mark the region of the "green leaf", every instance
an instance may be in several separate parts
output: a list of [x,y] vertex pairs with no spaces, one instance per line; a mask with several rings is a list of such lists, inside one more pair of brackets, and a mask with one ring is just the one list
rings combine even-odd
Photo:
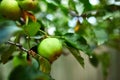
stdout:
[[90,11],[92,9],[92,5],[90,4],[89,0],[80,0],[84,5],[85,12],[86,11]]
[[74,48],[78,50],[80,50],[86,53],[90,52],[88,44],[87,44],[85,39],[81,36],[74,33],[68,33],[63,36],[65,36],[64,40],[65,38],[65,43],[70,47]]
[[[68,45],[77,49],[81,49],[81,45],[77,45],[80,44],[82,44],[80,43],[85,44],[86,44],[86,42],[83,38],[78,35],[74,33],[68,33],[64,35],[65,37],[65,42],[69,44]],[[80,41],[81,39],[81,43]],[[82,39],[83,39],[83,40],[82,41]]]
[[74,48],[68,47],[67,45],[67,47],[70,51],[72,54],[76,59],[83,68],[84,68],[84,61],[83,57],[81,57],[79,50],[78,50]]
[[73,0],[69,0],[69,6],[71,10],[75,10],[75,2]]
[[40,60],[39,58],[40,65],[40,69],[41,71],[49,74],[51,70],[51,66],[50,62],[46,59],[45,58],[41,58]]
[[32,65],[35,69],[39,69],[40,64],[38,63],[37,59],[36,59],[32,57],[31,59],[32,61]]
[[37,22],[32,22],[27,25],[23,26],[24,27],[24,31],[27,35],[32,36],[33,36],[38,32],[40,28],[40,24]]
[[9,48],[6,48],[5,44],[0,44],[0,54],[1,54]]
[[92,54],[89,58],[90,63],[95,67],[98,67],[99,62],[98,58],[96,54]]
[[69,11],[68,8],[64,7],[63,5],[59,5],[59,7],[64,14],[67,15],[68,15]]
[[76,1],[70,0],[69,3],[70,9],[71,9],[79,13],[80,16],[84,9],[84,12],[92,10],[92,6],[89,2],[89,0],[82,0]]
[[[39,71],[31,66],[19,66],[15,68],[14,68],[10,74],[9,76],[9,80],[53,80],[50,76],[49,74],[44,73],[40,71]],[[16,73],[17,71],[17,75]]]
[[92,28],[93,28],[93,27],[87,24],[86,26],[88,26],[84,29],[83,30],[82,35],[86,41],[88,45],[89,45],[91,49],[94,49],[96,47],[97,43],[96,39],[95,34]]
[[60,5],[60,0],[46,0],[46,2],[56,6],[58,6],[59,3]]
[[108,75],[108,69],[110,65],[110,54],[106,53],[102,53],[104,54],[99,55],[99,61],[100,61],[102,65],[102,69],[104,77],[104,79],[106,79]]
[[81,3],[76,3],[75,7],[78,14],[81,15],[83,13],[84,9],[84,5]]
[[8,50],[6,50],[3,54],[2,52],[1,59],[2,63],[4,63],[4,64],[9,61],[9,59],[14,51],[15,51],[16,47],[12,45],[11,45]]
[[104,31],[106,30],[100,29],[94,29],[94,32],[97,40],[97,44],[100,45],[107,41],[108,40],[108,36],[106,32]]

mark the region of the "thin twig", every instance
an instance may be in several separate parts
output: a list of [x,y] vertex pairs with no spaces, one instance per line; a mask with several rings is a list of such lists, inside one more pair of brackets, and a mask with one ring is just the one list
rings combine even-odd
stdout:
[[25,49],[21,44],[12,42],[13,41],[8,41],[5,43],[9,44],[17,46],[17,47],[23,51],[27,52],[28,54],[29,50]]
[[47,38],[48,36],[47,32],[46,32],[42,30],[38,30],[45,35]]
[[28,37],[29,36],[25,37],[28,39],[32,39],[39,40],[45,37],[46,36],[36,36]]
[[24,51],[35,58],[39,58],[40,56],[36,54],[33,50],[28,50],[24,48],[21,44],[12,42],[13,41],[8,41],[5,43],[17,46],[20,50]]

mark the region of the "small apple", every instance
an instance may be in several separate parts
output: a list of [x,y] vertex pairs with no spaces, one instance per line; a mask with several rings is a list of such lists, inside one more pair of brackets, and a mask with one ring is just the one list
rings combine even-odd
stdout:
[[11,20],[16,20],[20,18],[21,14],[21,10],[19,6],[17,1],[15,0],[2,0],[0,4],[0,14],[4,17]]
[[51,63],[55,60],[61,55],[62,51],[62,45],[60,41],[58,40],[60,39],[54,38],[47,38],[43,40],[38,46],[38,53],[42,56],[49,60]]
[[38,4],[38,0],[22,0],[24,1],[19,1],[19,3],[20,7],[24,10],[32,10],[36,8]]
[[23,65],[21,66],[26,65],[27,65],[27,54],[24,54],[20,55],[14,56],[13,61],[13,65],[16,67],[20,65]]

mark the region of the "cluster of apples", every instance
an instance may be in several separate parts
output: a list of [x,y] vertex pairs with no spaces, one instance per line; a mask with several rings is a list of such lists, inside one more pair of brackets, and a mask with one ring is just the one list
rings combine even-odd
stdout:
[[21,15],[22,15],[22,11],[24,10],[29,11],[35,9],[38,3],[38,0],[2,0],[0,3],[0,16],[1,14],[4,18],[12,20],[16,20],[20,19]]
[[[2,0],[0,3],[0,16],[1,14],[4,18],[12,20],[17,20],[21,18],[23,10],[24,11],[30,11],[36,8],[38,3],[38,0]],[[38,53],[42,56],[50,61],[51,63],[59,57],[62,52],[62,43],[58,40],[60,39],[54,38],[47,38],[43,40],[43,42],[42,40],[38,46]],[[24,59],[25,61],[24,57],[22,60],[24,60],[21,62],[21,60],[20,61],[15,58],[15,61],[17,61],[17,63],[20,63],[25,62]],[[19,58],[18,56],[17,58]]]

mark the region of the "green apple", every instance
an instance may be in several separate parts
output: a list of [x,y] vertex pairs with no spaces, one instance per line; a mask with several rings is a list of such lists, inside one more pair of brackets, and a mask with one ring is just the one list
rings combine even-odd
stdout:
[[38,0],[22,0],[24,1],[19,1],[19,3],[20,7],[24,10],[32,10],[36,8],[38,3]]
[[24,54],[20,55],[14,56],[13,61],[13,65],[16,67],[20,65],[27,65],[27,54]]
[[17,1],[15,0],[2,0],[0,4],[0,15],[1,15],[6,18],[12,20],[16,20],[20,18],[21,14],[21,10],[19,6]]
[[38,53],[42,56],[49,60],[51,62],[52,62],[58,58],[62,52],[62,43],[58,40],[60,39],[54,38],[47,38],[42,41],[41,42],[38,46]]

